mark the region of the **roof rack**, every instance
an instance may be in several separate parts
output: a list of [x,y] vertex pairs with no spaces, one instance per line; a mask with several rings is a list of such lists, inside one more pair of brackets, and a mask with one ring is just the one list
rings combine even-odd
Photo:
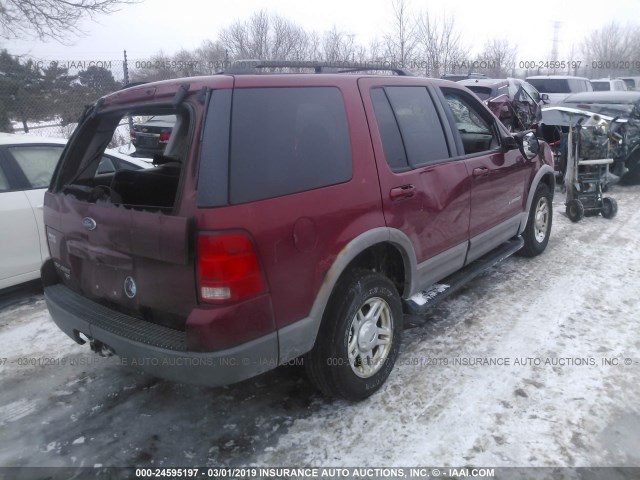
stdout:
[[315,74],[324,73],[349,73],[375,71],[385,71],[392,72],[399,76],[413,76],[414,74],[407,70],[386,64],[370,63],[346,62],[327,62],[305,61],[284,61],[238,60],[233,62],[231,66],[222,73],[233,74],[248,74],[257,73],[261,70],[266,69],[286,68],[297,69],[306,69],[313,70]]
[[150,82],[145,81],[142,81],[138,82],[131,82],[124,85],[119,89],[122,90],[123,90],[137,86],[149,83]]

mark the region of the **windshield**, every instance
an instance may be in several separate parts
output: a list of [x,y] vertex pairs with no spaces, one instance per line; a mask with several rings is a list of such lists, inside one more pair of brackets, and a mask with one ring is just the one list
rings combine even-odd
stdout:
[[609,91],[611,90],[609,82],[591,82],[594,91]]

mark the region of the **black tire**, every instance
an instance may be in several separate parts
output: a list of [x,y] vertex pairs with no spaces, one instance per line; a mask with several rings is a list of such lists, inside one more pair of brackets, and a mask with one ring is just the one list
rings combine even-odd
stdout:
[[627,164],[628,171],[621,179],[620,184],[628,186],[631,185],[635,185],[640,184],[640,159],[631,165]]
[[[378,390],[389,376],[398,355],[401,341],[403,316],[400,297],[393,283],[384,275],[367,270],[357,269],[343,275],[334,289],[324,314],[314,348],[305,356],[304,363],[309,377],[313,384],[327,396],[338,397],[353,401],[363,400]],[[374,307],[368,304],[380,305],[381,313],[375,322],[369,321],[368,330],[362,331],[366,322],[360,323],[362,334],[373,333],[364,337],[363,342],[378,340],[383,334],[370,329],[386,323],[390,332],[389,348],[383,345],[374,346],[371,351],[373,358],[371,362],[355,361],[353,368],[349,355],[349,344],[353,342],[352,326],[355,329],[357,313],[371,312]],[[361,342],[356,341],[355,349],[359,351]],[[354,370],[363,369],[360,377]],[[374,356],[378,354],[386,353],[376,360]],[[370,376],[366,376],[366,369],[370,370]]]
[[602,216],[605,218],[610,219],[614,218],[617,214],[618,210],[618,206],[617,202],[614,198],[608,197],[604,197],[603,200]]
[[524,246],[519,252],[520,255],[527,257],[533,257],[539,255],[545,250],[549,240],[552,224],[553,217],[552,198],[551,192],[546,184],[540,183],[537,187],[535,192],[528,216],[527,224],[522,236],[524,241]]
[[570,220],[575,223],[580,221],[584,216],[585,212],[584,211],[584,206],[580,200],[575,199],[570,201],[566,205],[566,213]]

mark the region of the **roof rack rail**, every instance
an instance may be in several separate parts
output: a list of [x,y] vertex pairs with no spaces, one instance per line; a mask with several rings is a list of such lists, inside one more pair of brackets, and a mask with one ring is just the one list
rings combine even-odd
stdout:
[[247,74],[256,73],[262,69],[277,68],[311,69],[316,73],[348,73],[372,71],[387,71],[392,72],[399,76],[413,76],[414,74],[407,70],[389,65],[373,63],[343,62],[292,61],[252,60],[238,60],[233,62],[230,68],[226,69],[223,73],[232,74]]
[[145,84],[150,83],[146,81],[141,81],[139,82],[131,82],[122,86],[120,89],[121,90],[122,90]]

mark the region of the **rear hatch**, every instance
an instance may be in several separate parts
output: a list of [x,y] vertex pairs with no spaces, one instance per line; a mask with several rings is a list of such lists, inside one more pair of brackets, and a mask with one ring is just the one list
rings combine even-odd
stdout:
[[[192,227],[194,211],[194,181],[197,164],[197,146],[207,92],[200,83],[186,84],[165,82],[125,90],[105,98],[85,114],[64,152],[45,200],[44,215],[50,251],[59,280],[75,292],[123,313],[183,331],[187,316],[197,304],[194,270]],[[176,122],[164,152],[154,155],[154,168],[135,170],[120,170],[108,175],[97,175],[96,170],[103,151],[108,146],[113,147],[118,138],[127,138],[131,119],[138,115],[176,115]],[[228,83],[230,79],[221,77],[218,83]]]

